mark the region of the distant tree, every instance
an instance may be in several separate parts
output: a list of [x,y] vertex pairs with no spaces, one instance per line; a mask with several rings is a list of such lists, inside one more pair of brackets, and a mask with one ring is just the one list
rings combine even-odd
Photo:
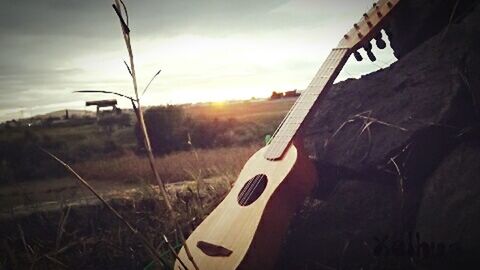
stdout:
[[[187,130],[185,127],[185,123],[186,117],[183,109],[179,106],[168,105],[166,106],[160,106],[151,108],[145,111],[144,117],[152,147],[154,153],[160,155],[187,148]],[[143,136],[138,123],[137,123],[135,127],[138,146],[143,149],[144,143]]]
[[279,92],[273,91],[270,98],[272,100],[277,99],[281,99],[283,97],[283,93]]
[[115,122],[114,117],[109,115],[107,116],[103,116],[98,120],[98,124],[106,133],[109,137],[112,133],[114,128]]
[[[191,147],[188,143],[189,135],[193,147],[198,148],[206,148],[225,147],[233,145],[241,145],[262,142],[266,133],[271,132],[269,127],[263,127],[253,122],[239,121],[233,118],[226,119],[210,118],[203,116],[199,116],[191,117],[185,114],[184,109],[179,106],[165,106],[161,107],[156,107],[146,110],[144,114],[146,124],[154,153],[158,155],[167,154],[174,151],[183,150],[187,150]],[[135,127],[138,147],[143,148],[145,144],[137,122]]]
[[116,125],[120,127],[127,127],[131,126],[131,116],[129,114],[125,113],[122,113],[118,114],[115,120]]
[[118,114],[107,114],[102,116],[98,121],[98,125],[107,132],[108,136],[109,134],[110,136],[115,128],[115,126],[119,128],[122,127],[127,127],[131,126],[131,118],[129,114],[125,114],[122,113]]

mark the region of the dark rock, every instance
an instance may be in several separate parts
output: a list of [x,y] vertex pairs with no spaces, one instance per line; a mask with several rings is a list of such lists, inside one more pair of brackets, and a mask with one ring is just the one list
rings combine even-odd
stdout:
[[463,249],[480,255],[480,141],[474,142],[467,142],[460,145],[449,155],[447,156],[433,174],[426,182],[424,193],[418,213],[416,230],[422,234],[424,240],[428,242],[443,242],[448,246],[454,244],[460,244]]
[[[480,11],[467,17],[471,23],[450,26],[448,35],[437,35],[388,68],[373,73],[356,80],[349,80],[336,84],[321,102],[307,134],[319,163],[331,165],[371,177],[373,173],[383,170],[396,171],[393,167],[386,168],[391,158],[401,153],[410,143],[410,148],[417,146],[423,148],[419,154],[425,154],[429,157],[436,155],[442,156],[442,149],[462,129],[474,122],[476,117],[474,105],[479,103],[471,97],[480,93],[479,72],[480,22],[477,18]],[[427,173],[433,169],[431,163],[428,168],[424,168]]]
[[286,248],[284,247],[278,269],[323,269],[318,266],[322,264],[337,269],[344,267],[358,269],[363,265],[370,263],[373,258],[372,252],[375,245],[374,237],[381,238],[392,230],[394,226],[396,210],[396,190],[395,186],[372,182],[366,182],[355,180],[341,180],[326,201],[322,201],[313,199],[307,203],[304,209],[295,220],[291,227]]
[[400,58],[433,36],[443,31],[447,32],[449,28],[445,28],[449,23],[453,24],[462,20],[480,1],[476,0],[402,0],[399,4],[397,11],[393,15],[388,28],[392,36],[391,41],[391,45],[395,52],[396,57]]
[[[480,125],[480,5],[460,23],[449,25],[448,30],[437,34],[411,51],[390,67],[355,80],[350,80],[336,84],[324,97],[306,134],[306,144],[315,156],[320,179],[317,191],[292,223],[278,266],[283,269],[452,269],[452,265],[461,267],[463,262],[448,261],[454,249],[457,255],[462,252],[450,245],[452,241],[460,241],[470,252],[478,250],[480,234],[480,187],[478,183],[480,172]],[[421,233],[415,238],[415,230]]]

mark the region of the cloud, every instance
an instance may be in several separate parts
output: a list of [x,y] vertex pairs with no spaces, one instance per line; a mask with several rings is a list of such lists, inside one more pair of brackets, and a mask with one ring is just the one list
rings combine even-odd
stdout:
[[[129,11],[139,82],[143,86],[160,67],[163,71],[146,96],[146,104],[189,101],[201,99],[247,97],[251,95],[266,95],[273,89],[303,88],[307,84],[324,58],[340,37],[369,5],[369,0],[324,1],[303,0],[144,0],[140,1],[126,1]],[[80,96],[71,94],[73,90],[98,88],[131,92],[131,83],[122,62],[126,54],[118,22],[109,0],[0,0],[0,73],[0,112],[32,107],[49,109],[54,104],[63,104],[89,98],[104,98],[104,96]],[[365,69],[357,64],[354,71]]]

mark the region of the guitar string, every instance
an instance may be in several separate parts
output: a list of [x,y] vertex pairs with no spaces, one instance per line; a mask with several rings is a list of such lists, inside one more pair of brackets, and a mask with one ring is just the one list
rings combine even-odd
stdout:
[[[288,120],[292,113],[300,103],[303,95],[302,95],[295,103],[290,109],[287,114],[283,119],[279,126],[277,128],[272,137],[273,137],[270,141],[271,143],[269,147],[269,149],[267,149],[267,155],[270,153],[274,153],[279,150],[275,149],[278,145],[277,141],[276,136],[281,130],[285,122]],[[327,61],[329,60],[327,57]]]
[[[279,126],[274,133],[268,147],[266,151],[270,151],[273,153],[277,152],[276,148],[278,145],[277,141],[276,143],[277,138],[276,136],[280,131],[282,127],[288,120],[291,114],[294,110],[299,103],[300,105],[300,99],[301,101],[303,95],[301,95],[287,113],[287,114],[283,119]],[[251,184],[248,188],[243,190],[239,195],[241,199],[240,202],[242,204],[246,203],[250,198],[256,188],[257,185],[256,185]],[[257,180],[259,180],[254,177],[252,183]],[[247,196],[244,196],[246,192]]]
[[[218,222],[217,222],[212,229],[208,235],[209,236],[205,239],[210,239],[210,235],[216,231],[218,231],[216,229],[224,223],[226,222]],[[329,68],[327,64],[331,64],[334,63],[333,58],[333,57],[329,58],[325,63],[325,68]],[[224,220],[225,215],[229,214],[225,210],[224,213],[221,214],[219,218],[222,221]],[[248,201],[251,195],[252,194],[249,194],[244,201],[244,202]],[[252,182],[254,181],[258,181],[258,175],[254,177]],[[240,234],[239,234],[235,237],[235,242],[240,236]],[[292,112],[295,107],[292,106],[292,107],[289,112],[290,113]],[[282,122],[285,122],[287,118],[286,116]],[[301,104],[296,102],[295,106],[299,104]],[[244,190],[243,193],[244,193],[248,190]],[[271,148],[274,145],[270,145]],[[280,127],[276,129],[278,130],[281,126]]]
[[[326,61],[323,65],[321,69],[318,73],[319,76],[324,76],[328,78],[333,74],[328,75],[330,76],[325,76],[325,73],[331,73],[329,70],[333,64],[333,66],[337,65],[338,58],[336,57],[340,56],[340,51],[333,49],[329,56],[329,61]],[[281,154],[278,152],[285,150],[287,145],[283,144],[279,144],[279,145],[276,150],[276,155],[277,155]],[[323,87],[325,86],[328,80],[326,80],[318,79],[317,75],[312,82],[312,83],[316,81],[322,81]],[[293,137],[298,130],[300,126],[300,124],[293,132],[292,137]],[[304,120],[308,113],[308,112],[306,112],[302,117]],[[311,90],[306,93],[304,100],[305,99],[306,99],[308,95]],[[299,102],[302,103],[303,99]]]
[[[341,59],[336,57],[340,56],[345,51],[341,49],[335,48],[330,53],[327,59],[322,66],[310,84],[317,80],[318,76],[320,76],[329,70],[330,65],[335,64],[333,66],[338,65],[337,61]],[[278,151],[284,151],[289,144],[285,145],[281,142],[277,142],[279,139],[274,138],[271,140],[272,144],[268,150],[270,152],[267,154],[275,155],[279,155]],[[294,105],[282,122],[282,125],[277,128],[275,134],[282,132],[282,128],[289,118],[293,113],[292,113],[303,100],[308,96],[307,92],[309,88],[307,86],[307,90],[304,93],[305,95],[302,94],[298,101]],[[326,77],[330,78],[333,73],[331,75]],[[324,82],[326,85],[327,80]],[[296,133],[296,130],[292,136]],[[298,129],[300,127],[297,127],[297,131]],[[321,72],[322,70],[323,68],[323,72]]]
[[[318,76],[322,76],[325,72],[330,73],[329,69],[333,69],[334,70],[336,66],[340,63],[341,55],[343,51],[344,50],[339,50],[333,49],[320,69],[317,76],[315,76],[310,84],[317,80]],[[255,179],[258,181],[251,183],[255,183],[255,186],[250,190],[243,203],[249,202],[248,201],[260,183],[259,179]],[[301,104],[302,100],[303,100],[307,97],[309,93],[308,92],[310,87],[307,87],[307,90],[304,92],[302,94],[299,98],[296,103]],[[324,81],[326,82],[322,82],[323,86],[321,87],[325,87],[328,80]],[[333,73],[331,71],[330,75],[326,75],[329,80]],[[321,70],[325,67],[323,71]],[[296,131],[294,131],[295,135]],[[314,87],[313,85],[312,88]],[[297,129],[299,128],[298,126]],[[293,134],[292,137],[294,136]]]
[[[255,214],[252,211],[248,213],[247,214],[245,218],[251,220],[253,215]],[[334,59],[334,60],[339,61],[335,64],[337,65],[341,62],[344,55],[340,55],[342,56],[338,59]],[[242,236],[242,234],[238,234],[234,237],[233,241],[238,241],[238,238]],[[335,63],[335,61],[331,61],[333,62],[329,62],[331,63]],[[341,53],[343,53],[346,51],[341,51]],[[326,65],[327,69],[328,71],[328,65]],[[333,73],[329,76],[331,77],[331,76]],[[325,87],[324,85],[323,87]],[[244,224],[243,226],[245,226]]]
[[[294,110],[298,104],[297,101],[296,101],[292,107],[289,110],[286,115],[282,120],[278,127],[277,128],[274,132],[272,136],[272,138],[269,143],[269,145],[271,141],[272,143],[274,139],[276,134],[279,132],[282,127],[284,123],[288,118]],[[322,66],[326,64],[325,63],[331,60],[329,55],[328,57],[327,55],[327,60],[324,62],[320,68],[320,69],[324,67]],[[314,80],[316,77],[315,75]],[[302,96],[299,98],[300,99]],[[318,71],[317,72],[318,74]],[[308,90],[308,87],[307,88]]]
[[[256,185],[250,185],[248,189],[246,190],[247,192],[247,196],[244,196],[243,204],[244,203],[248,202],[248,201],[253,194],[257,187],[260,182],[257,178],[255,184]],[[325,66],[327,67],[327,72],[328,70],[328,66],[335,63],[335,59],[336,53],[332,51],[329,55],[329,56],[325,62],[326,63],[321,66]],[[293,107],[299,106],[296,104],[301,104],[302,100],[304,100],[308,94],[307,92],[308,90],[308,86],[307,89],[299,98]],[[278,144],[274,144],[270,147],[274,147],[273,149],[273,153],[276,153],[278,148]],[[322,67],[321,67],[319,71],[318,70],[318,75],[322,75],[323,72],[321,72]],[[318,76],[315,76],[311,82],[315,81]],[[287,119],[288,117],[284,118]]]
[[[328,72],[329,65],[335,64],[334,65],[334,66],[338,66],[341,62],[345,54],[344,55],[345,50],[338,50],[338,52],[332,52],[332,59],[326,62],[325,67]],[[252,197],[253,192],[257,187],[260,181],[259,182],[256,175],[254,178],[255,180],[253,181],[257,181],[255,187],[253,188],[251,192],[243,202],[247,202],[250,198],[251,195]],[[334,73],[334,71],[329,75],[328,76],[328,80],[325,81],[325,85],[323,85],[323,89],[325,87],[328,81]],[[247,214],[247,218],[251,220],[253,213],[249,213],[251,214]],[[240,235],[241,234],[237,235],[236,240],[240,236]]]
[[[321,79],[323,85],[322,88],[326,86],[328,81],[335,72],[329,70],[334,70],[340,64],[341,60],[344,56],[344,50],[333,49],[328,58],[322,66],[318,72],[319,75],[314,77],[311,84],[317,80],[318,76],[321,76],[327,73],[326,78],[328,79],[324,81]],[[258,186],[260,181],[255,182],[255,186],[251,189],[244,202],[245,204],[249,200]],[[302,100],[308,96],[308,87],[307,89],[298,100],[299,104],[301,104]]]
[[[327,71],[328,71],[329,65],[334,64],[334,66],[337,66],[341,63],[342,59],[344,56],[345,51],[341,50],[338,53],[336,52],[332,54],[332,61],[328,61],[329,63],[325,65]],[[331,77],[334,73],[335,72],[331,72],[330,76],[329,74],[329,79],[331,79]],[[249,220],[253,214],[254,213],[251,213],[247,216],[250,216]],[[326,86],[326,82],[328,82],[328,79],[325,83],[324,87]],[[237,240],[240,234],[237,234],[239,235],[237,237],[236,236]],[[341,56],[338,58],[337,60],[337,56]],[[247,202],[250,199],[246,199]],[[252,189],[255,190],[256,188]],[[248,195],[251,196],[251,194]],[[258,186],[258,181],[257,184]]]
[[[227,214],[225,210],[219,217],[221,221],[216,223],[208,235],[209,236],[205,239],[210,239],[212,233],[216,232],[218,227],[225,223],[224,218]],[[330,60],[325,63],[329,63],[324,65],[327,69],[325,70],[328,70],[328,65],[329,64],[335,63],[334,59],[328,59]],[[235,242],[239,240],[238,238],[242,236],[242,234],[238,234],[234,236],[232,240]],[[247,219],[251,219],[253,214],[254,213],[249,213],[251,214],[247,214],[245,218]],[[258,176],[259,175],[255,176],[253,181],[252,182],[258,181]],[[245,202],[249,201],[248,200],[251,195],[250,193],[244,201]],[[301,99],[299,98],[300,102],[304,99]],[[332,54],[332,58],[333,58],[334,54]],[[256,188],[252,189],[255,190],[255,189]],[[244,224],[243,227],[245,226]]]

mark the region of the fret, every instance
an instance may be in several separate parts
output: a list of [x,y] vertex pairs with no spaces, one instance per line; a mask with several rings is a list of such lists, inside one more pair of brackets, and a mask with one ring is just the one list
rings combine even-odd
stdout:
[[285,127],[280,130],[278,134],[288,134],[292,131],[296,131],[300,125],[300,122],[299,124],[288,126],[290,127]]
[[300,116],[292,116],[288,118],[288,122],[295,123],[301,123],[304,119],[304,117]]
[[291,141],[290,140],[289,138],[285,137],[275,137],[272,142],[274,142],[273,145],[276,145],[281,144],[287,142]]
[[292,121],[289,121],[287,122],[283,125],[281,126],[286,127],[298,126],[300,123]]
[[302,100],[303,101],[296,106],[298,107],[307,108],[311,108],[312,104],[318,99],[318,96],[308,96],[310,97],[306,97]]
[[290,136],[292,132],[296,132],[298,128],[301,125],[297,125],[299,126],[288,128],[290,129],[283,129],[276,135],[287,137],[285,136]]
[[297,131],[300,126],[301,125],[296,125],[298,126],[293,126],[289,128],[285,129],[285,128],[280,131],[279,132],[277,135],[284,136],[288,136],[292,135],[292,131],[293,133]]

